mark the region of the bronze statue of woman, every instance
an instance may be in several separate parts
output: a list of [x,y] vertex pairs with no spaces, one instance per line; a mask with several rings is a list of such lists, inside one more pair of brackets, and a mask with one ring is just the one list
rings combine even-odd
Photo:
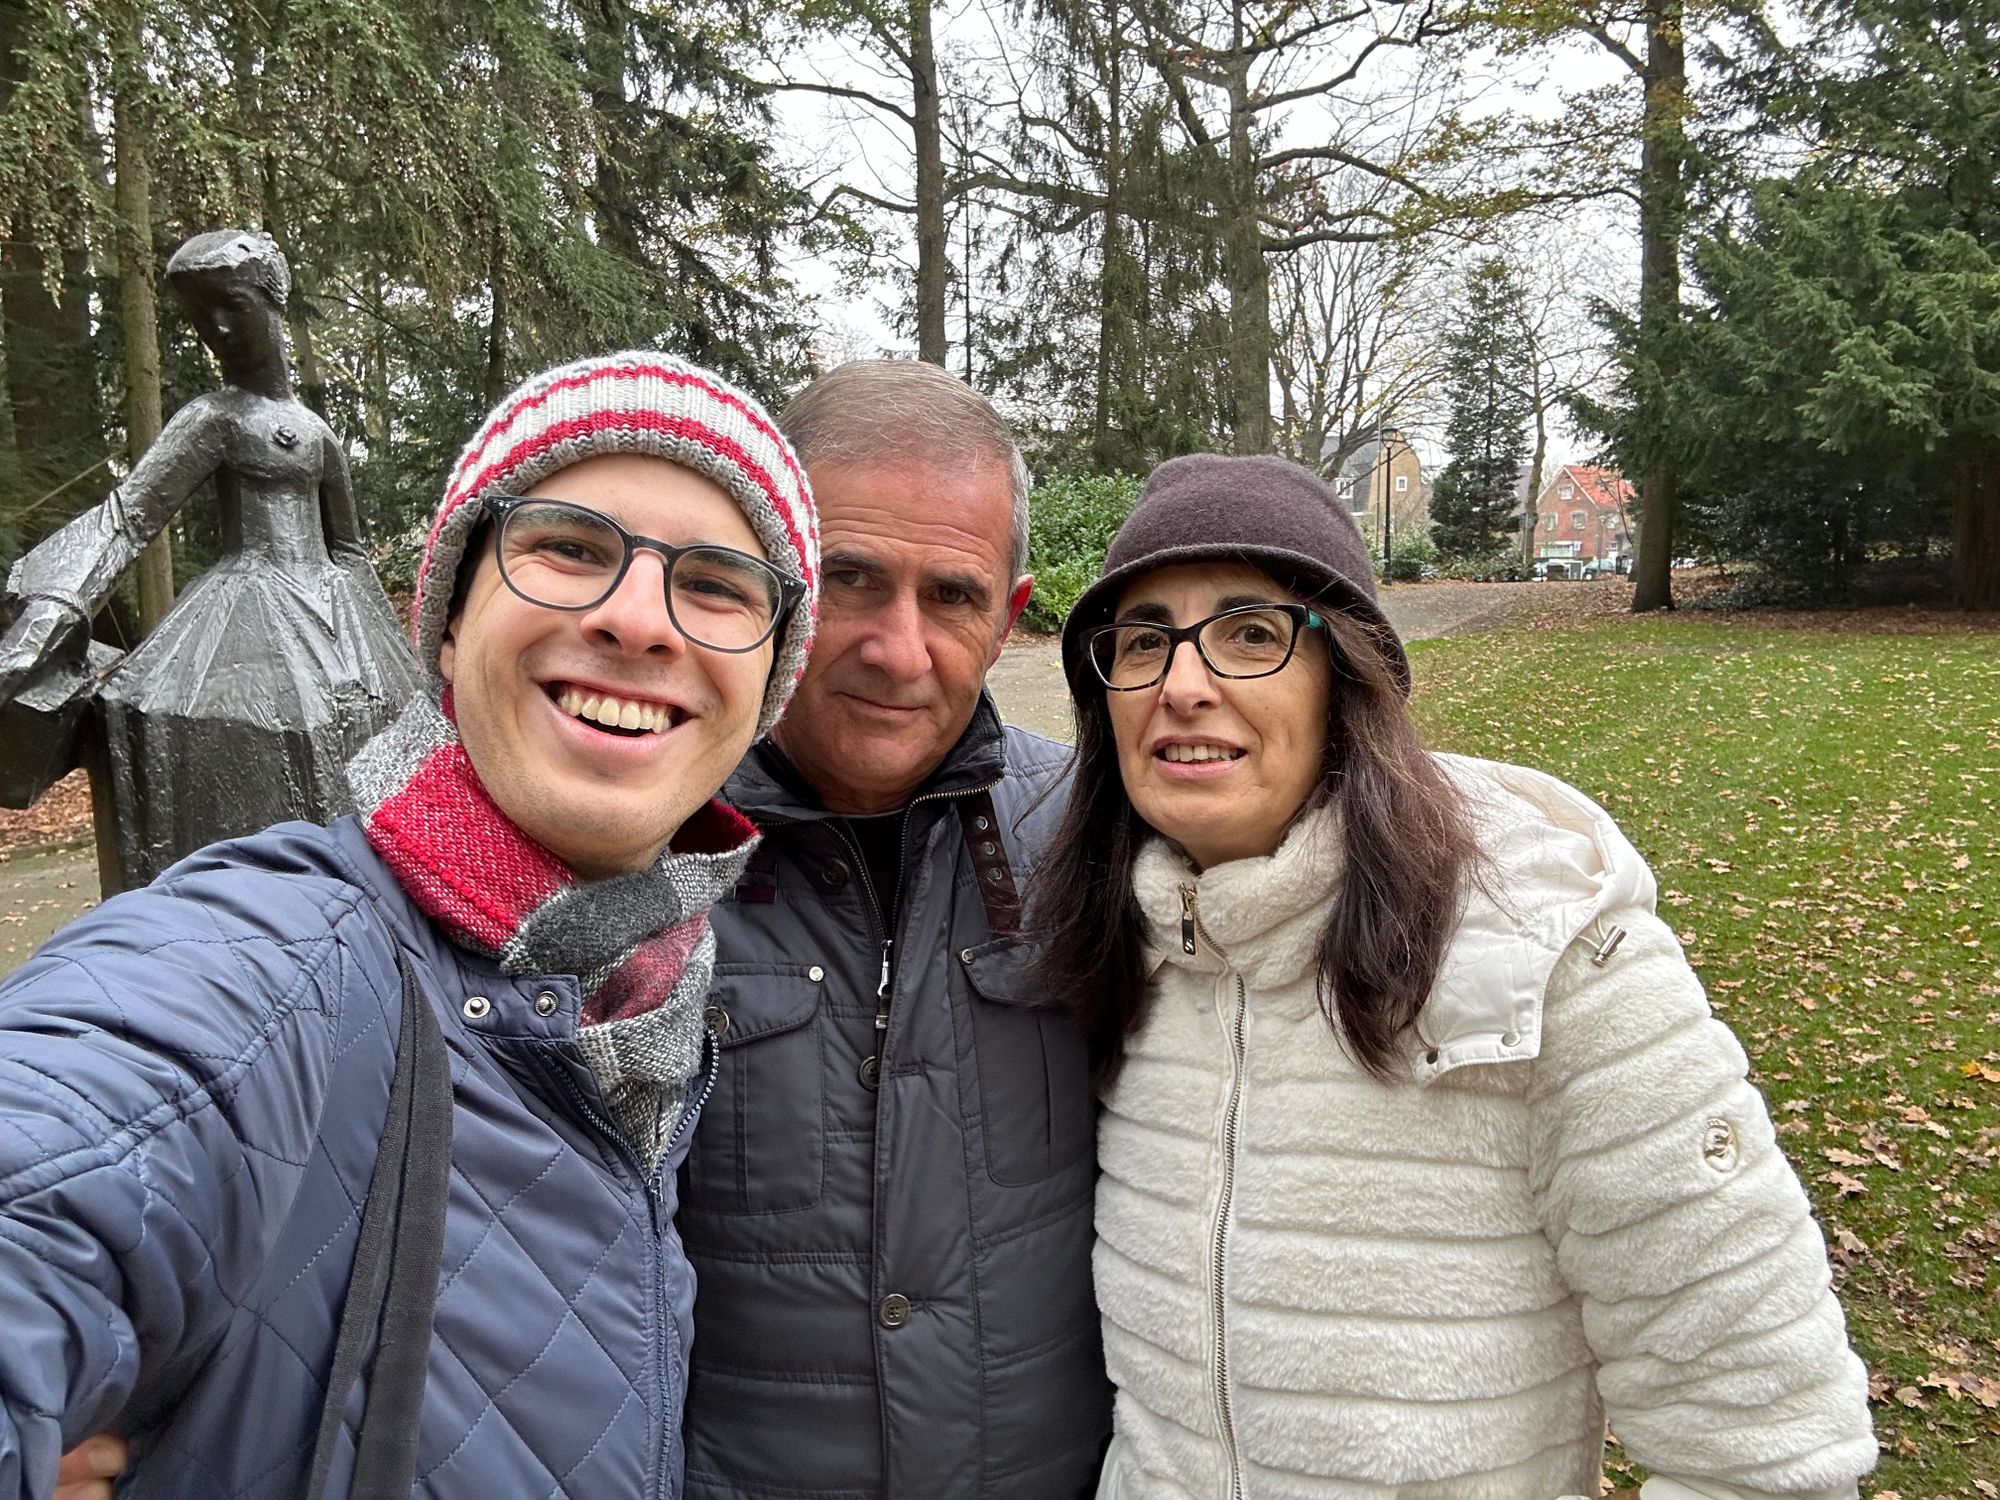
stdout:
[[[33,780],[91,758],[99,811],[99,873],[106,893],[147,882],[173,861],[205,843],[290,818],[326,821],[350,809],[344,763],[406,703],[417,682],[407,643],[363,549],[344,454],[331,429],[293,395],[281,329],[290,273],[267,235],[227,230],[190,238],[171,258],[166,275],[177,300],[222,369],[224,387],[189,400],[106,500],[49,537],[17,562],[6,583],[17,617],[0,644],[0,704],[54,716],[95,693],[95,727],[84,709],[81,740],[97,747],[50,758],[45,739]],[[134,649],[105,668],[100,648],[85,659],[89,620],[139,553],[211,477],[220,506],[226,551]]]

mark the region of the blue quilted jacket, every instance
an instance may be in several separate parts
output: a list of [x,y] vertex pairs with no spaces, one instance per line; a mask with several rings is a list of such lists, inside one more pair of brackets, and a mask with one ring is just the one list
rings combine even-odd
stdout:
[[[616,1133],[575,1040],[580,994],[571,976],[506,977],[489,960],[451,945],[409,901],[350,819],[327,828],[295,823],[205,850],[69,926],[0,987],[0,1500],[49,1494],[61,1451],[108,1427],[133,1438],[132,1496],[295,1497],[301,1494],[393,1070],[402,992],[393,943],[409,953],[450,1049],[455,1108],[445,1245],[419,1442],[418,1494],[439,1497],[673,1497],[681,1494],[681,1424],[694,1280],[672,1224],[676,1175],[694,1110],[651,1182]],[[345,1495],[368,1379],[352,1390],[328,1494]]]

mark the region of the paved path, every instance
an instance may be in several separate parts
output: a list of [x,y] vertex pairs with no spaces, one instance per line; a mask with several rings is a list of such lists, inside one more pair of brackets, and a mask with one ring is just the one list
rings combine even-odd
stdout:
[[[87,844],[66,849],[18,854],[0,865],[0,975],[19,965],[57,927],[97,902],[95,857]],[[1387,589],[1383,608],[1405,639],[1416,640],[1506,626],[1548,599],[1548,584],[1429,584]],[[1071,737],[1069,702],[1061,674],[1059,645],[1050,639],[1019,640],[1005,651],[988,680],[1007,720],[1065,740]]]

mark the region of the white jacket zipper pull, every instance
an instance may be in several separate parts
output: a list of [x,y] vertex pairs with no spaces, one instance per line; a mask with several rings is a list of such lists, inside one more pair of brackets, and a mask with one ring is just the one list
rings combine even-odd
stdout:
[[1195,889],[1191,886],[1185,885],[1179,888],[1182,900],[1181,933],[1181,943],[1184,954],[1196,955]]

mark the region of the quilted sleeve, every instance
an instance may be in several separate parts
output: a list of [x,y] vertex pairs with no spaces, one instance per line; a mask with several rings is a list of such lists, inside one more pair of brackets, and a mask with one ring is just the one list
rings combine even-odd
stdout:
[[0,988],[0,1500],[49,1495],[62,1451],[110,1424],[143,1380],[184,1378],[213,1347],[283,1222],[312,1146],[331,1060],[341,1043],[343,1004],[356,1011],[357,965],[345,936],[387,947],[377,924],[327,884],[224,868],[117,898],[67,928]]
[[[1598,922],[1563,955],[1551,978],[1544,1012],[1543,1043],[1529,1091],[1533,1187],[1563,1275],[1579,1300],[1610,1425],[1629,1454],[1660,1477],[1648,1500],[1750,1500],[1766,1495],[1839,1500],[1876,1461],[1862,1364],[1849,1348],[1819,1229],[1775,1135],[1738,1040],[1712,1013],[1670,930],[1649,912],[1629,910]],[[1615,925],[1627,934],[1601,966],[1593,958]]]

